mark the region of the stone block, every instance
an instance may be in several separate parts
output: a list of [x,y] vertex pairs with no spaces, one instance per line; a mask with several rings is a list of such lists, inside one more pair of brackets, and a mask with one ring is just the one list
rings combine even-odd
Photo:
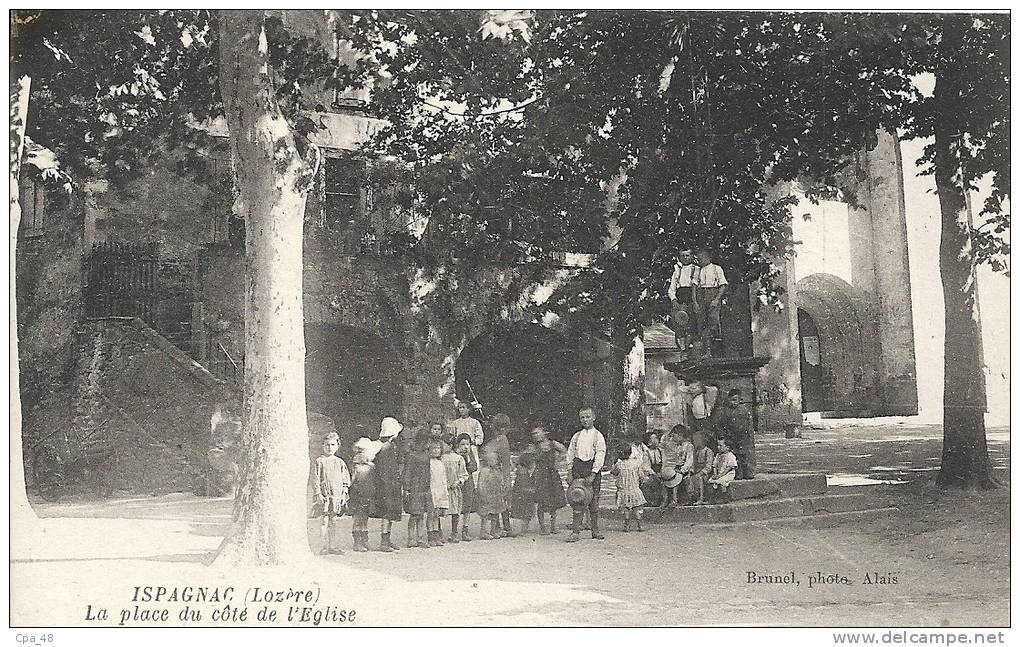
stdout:
[[728,523],[775,519],[857,511],[866,509],[864,494],[822,494],[808,497],[762,499],[748,499],[718,505],[688,506],[668,511],[662,515],[653,510],[646,511],[644,519],[652,523],[682,524],[687,523]]
[[758,498],[769,496],[792,497],[826,493],[827,486],[825,474],[758,474],[754,480],[735,480],[730,487],[732,499],[736,500]]

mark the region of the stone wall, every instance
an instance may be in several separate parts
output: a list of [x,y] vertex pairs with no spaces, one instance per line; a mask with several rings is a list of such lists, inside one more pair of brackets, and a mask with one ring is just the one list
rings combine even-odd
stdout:
[[85,218],[85,245],[90,248],[93,242],[113,241],[131,243],[158,242],[162,258],[185,259],[192,257],[208,243],[226,241],[226,219],[230,212],[233,199],[229,185],[230,171],[229,158],[225,147],[218,147],[205,162],[207,166],[201,183],[195,176],[177,171],[178,165],[186,162],[182,151],[167,151],[164,158],[150,166],[142,176],[121,186],[113,186],[104,181],[90,183]]
[[[368,254],[351,255],[335,248],[322,233],[308,226],[304,254],[304,304],[306,351],[306,393],[309,411],[331,417],[345,445],[360,436],[377,434],[379,419],[394,415],[410,429],[423,425],[433,418],[453,418],[455,397],[468,397],[463,372],[458,376],[458,361],[467,347],[487,339],[495,340],[494,353],[537,352],[516,347],[507,331],[534,324],[524,319],[523,304],[536,296],[519,271],[502,268],[480,269],[450,296],[451,317],[447,318],[411,299],[413,272],[391,256]],[[576,409],[583,404],[596,406],[603,426],[616,425],[621,415],[611,404],[628,353],[611,347],[562,319],[548,324],[555,348],[542,348],[552,355],[536,357],[536,366],[569,352],[573,367],[563,379],[574,381],[559,388],[578,393],[575,399],[555,405],[555,433],[569,437],[576,422]],[[243,292],[243,252],[223,246],[209,250],[200,279],[200,324],[195,330],[207,352],[198,359],[214,367],[219,344],[237,361],[243,361],[244,339]],[[630,432],[639,433],[643,427],[641,393],[640,385],[631,387],[629,427]],[[504,379],[542,384],[550,372],[533,368],[520,375],[508,373]],[[519,407],[510,407],[515,424],[526,426],[535,422]],[[479,394],[489,416],[497,412],[499,399],[486,403],[484,394]],[[544,388],[535,388],[531,398],[545,399]],[[415,293],[433,288],[421,279]],[[544,409],[531,404],[524,409]],[[560,369],[564,362],[554,359]]]
[[804,265],[793,258],[786,263],[778,284],[785,289],[783,313],[763,308],[753,315],[755,355],[770,355],[773,360],[758,373],[763,399],[761,410],[763,427],[779,426],[799,416],[801,407],[800,342],[796,309],[802,308],[818,323],[821,365],[832,372],[831,410],[825,415],[876,416],[917,414],[917,394],[912,303],[908,262],[902,167],[899,145],[892,133],[879,132],[877,147],[859,154],[855,168],[856,204],[845,206],[845,218],[820,219],[840,213],[802,204],[799,210],[814,213],[815,247],[805,251]]
[[83,210],[82,195],[68,195],[60,188],[44,182],[34,182],[24,168],[22,185],[33,184],[22,196],[36,194],[30,209],[39,209],[39,213],[25,214],[19,232],[16,259],[17,326],[22,414],[22,444],[26,461],[26,473],[30,472],[32,448],[47,435],[68,428],[71,424],[74,375],[74,330],[82,311],[81,265],[82,261],[81,227]]

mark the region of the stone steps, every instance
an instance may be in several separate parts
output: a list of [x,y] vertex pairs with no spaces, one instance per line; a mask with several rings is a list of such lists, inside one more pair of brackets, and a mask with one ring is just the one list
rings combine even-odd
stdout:
[[[800,520],[823,523],[826,518],[837,524],[839,519],[849,520],[858,515],[870,514],[864,494],[859,492],[833,494],[828,492],[825,474],[776,474],[764,473],[751,480],[735,480],[729,487],[730,502],[699,506],[684,506],[660,513],[657,508],[645,508],[644,519],[649,524],[677,525],[698,523],[719,524],[737,524]],[[621,518],[623,514],[615,507],[615,484],[611,477],[604,479],[600,500],[603,514],[609,518]]]
[[[746,499],[728,503],[697,506],[685,506],[660,513],[655,509],[645,509],[644,520],[650,523],[682,524],[687,523],[729,523],[834,514],[867,510],[864,494],[814,494],[809,496],[781,498]],[[613,511],[611,516],[619,516],[619,511]]]

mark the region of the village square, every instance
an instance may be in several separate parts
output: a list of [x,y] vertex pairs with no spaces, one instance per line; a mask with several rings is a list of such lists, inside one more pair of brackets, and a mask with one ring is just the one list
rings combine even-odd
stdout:
[[12,261],[11,626],[631,626],[700,625],[999,627],[1009,624],[1009,15],[750,12],[309,10],[18,10],[11,12]]

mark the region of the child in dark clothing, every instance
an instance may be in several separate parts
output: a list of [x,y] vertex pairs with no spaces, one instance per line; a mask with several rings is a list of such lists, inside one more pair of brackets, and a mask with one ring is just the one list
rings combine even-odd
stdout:
[[511,493],[511,517],[521,521],[519,535],[524,535],[528,530],[531,519],[535,517],[537,485],[536,477],[535,456],[533,452],[525,452],[520,455]]
[[502,479],[504,505],[502,515],[502,532],[498,531],[499,525],[499,520],[497,517],[497,524],[493,529],[493,534],[499,534],[504,537],[511,537],[515,535],[510,522],[509,506],[510,502],[512,462],[510,446],[507,435],[512,425],[510,417],[502,412],[494,416],[492,424],[492,436],[483,444],[483,449],[487,449],[495,453],[497,460],[497,467]]
[[456,452],[463,457],[469,477],[462,484],[463,501],[462,508],[462,514],[463,522],[461,534],[461,541],[470,541],[468,530],[469,513],[477,512],[477,491],[473,475],[478,471],[478,465],[475,459],[475,452],[471,450],[474,446],[474,440],[468,433],[458,435],[455,441]]
[[[539,426],[531,431],[536,455],[536,500],[540,534],[557,534],[556,521],[557,511],[566,505],[565,489],[559,470],[559,462],[566,453],[566,447],[554,440],[550,439],[546,430]],[[550,525],[546,526],[545,520],[548,513]]]
[[401,476],[405,454],[403,427],[395,418],[387,417],[381,421],[379,437],[380,447],[374,458],[374,494],[369,512],[369,517],[381,519],[380,551],[390,553],[399,550],[391,541],[392,523],[401,521],[403,517],[402,492]]
[[424,534],[425,516],[434,512],[431,492],[430,459],[428,451],[429,433],[423,429],[416,437],[406,457],[403,474],[404,510],[410,515],[408,523],[408,548],[419,547],[428,548],[429,544]]

